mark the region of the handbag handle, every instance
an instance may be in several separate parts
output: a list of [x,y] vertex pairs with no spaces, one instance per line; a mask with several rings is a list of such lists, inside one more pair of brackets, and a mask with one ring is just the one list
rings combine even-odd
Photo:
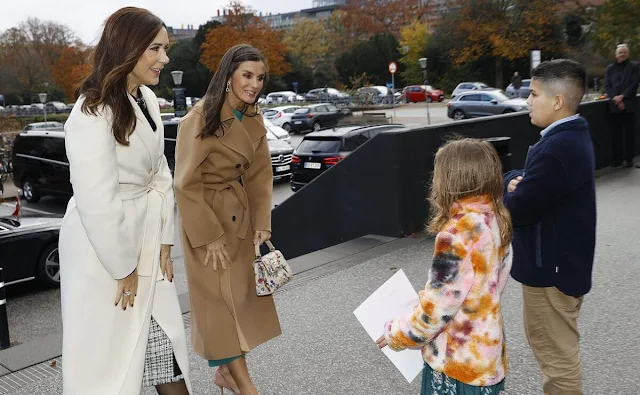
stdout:
[[[260,252],[260,245],[256,245],[258,244],[254,245],[255,249],[255,256],[256,258],[260,258],[262,256]],[[271,251],[275,251],[275,247],[271,241],[269,240],[268,240],[265,242],[270,250]]]

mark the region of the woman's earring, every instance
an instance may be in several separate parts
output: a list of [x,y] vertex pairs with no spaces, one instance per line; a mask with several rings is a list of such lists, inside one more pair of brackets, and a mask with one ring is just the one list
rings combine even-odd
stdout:
[[228,81],[226,87],[225,91],[228,93],[230,90],[230,81]]

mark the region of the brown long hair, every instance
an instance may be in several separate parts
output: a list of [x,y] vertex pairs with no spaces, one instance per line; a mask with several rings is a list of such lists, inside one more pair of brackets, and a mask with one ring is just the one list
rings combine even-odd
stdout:
[[488,142],[470,138],[456,138],[443,145],[437,152],[435,158],[434,171],[429,200],[431,214],[427,229],[431,233],[438,233],[451,217],[450,210],[454,202],[464,197],[487,195],[491,199],[497,219],[501,236],[502,246],[507,246],[512,240],[513,232],[510,214],[504,205],[503,200],[504,187],[501,161],[494,147]]
[[[220,114],[224,103],[227,99],[226,86],[233,74],[239,67],[241,63],[249,61],[262,62],[267,66],[266,59],[260,51],[254,47],[247,44],[241,44],[233,47],[226,52],[221,61],[219,66],[210,83],[204,98],[204,108],[206,122],[200,135],[202,139],[212,136],[221,137],[222,133],[218,133],[222,125]],[[269,79],[268,68],[264,80],[263,88],[256,96],[256,103],[258,99],[267,87]],[[256,114],[247,114],[251,116]]]
[[129,145],[128,139],[135,129],[136,125],[135,111],[127,95],[127,75],[132,72],[140,58],[160,31],[165,25],[161,19],[145,9],[134,7],[124,7],[112,14],[106,21],[102,35],[94,53],[92,73],[83,81],[77,92],[78,96],[82,94],[86,97],[81,110],[86,114],[96,115],[102,106],[108,108],[112,114],[112,131],[117,142],[122,145]]

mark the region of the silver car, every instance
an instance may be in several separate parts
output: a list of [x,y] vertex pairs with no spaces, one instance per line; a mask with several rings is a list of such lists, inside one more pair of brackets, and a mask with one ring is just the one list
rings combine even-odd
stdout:
[[464,92],[475,90],[494,90],[497,88],[490,88],[487,84],[480,82],[463,82],[458,84],[452,93],[452,99]]
[[501,114],[523,111],[528,111],[528,106],[525,99],[519,98],[510,99],[503,93],[499,91],[471,91],[462,93],[447,104],[447,117],[457,120]]
[[[520,89],[520,95],[519,97],[527,99],[530,94],[530,89],[531,79],[523,79],[522,81],[522,85]],[[513,84],[509,84],[506,89],[505,92],[509,97],[516,97],[516,93]]]

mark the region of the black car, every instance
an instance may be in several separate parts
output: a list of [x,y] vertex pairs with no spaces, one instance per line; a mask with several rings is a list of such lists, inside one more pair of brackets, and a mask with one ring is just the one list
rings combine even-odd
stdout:
[[403,130],[405,125],[395,124],[386,124],[384,125],[360,126],[348,126],[314,132],[305,136],[303,140],[294,152],[292,166],[291,189],[297,191],[322,173],[340,162],[347,155],[380,133],[393,130]]
[[21,188],[24,198],[29,202],[37,202],[41,197],[46,195],[64,198],[70,198],[73,194],[72,187],[70,182],[69,163],[66,155],[64,135],[63,131],[33,131],[20,133],[15,139],[12,152],[13,174],[13,181],[16,187]]
[[19,221],[9,218],[0,218],[0,265],[3,269],[4,281],[9,284],[27,281],[35,279],[46,285],[58,286],[60,282],[58,243],[59,234],[62,218],[50,218],[40,217],[24,218]]
[[323,128],[336,126],[341,119],[352,114],[350,110],[346,109],[341,109],[329,103],[319,103],[301,108],[295,111],[291,119],[291,132],[296,133],[308,130],[318,131]]

